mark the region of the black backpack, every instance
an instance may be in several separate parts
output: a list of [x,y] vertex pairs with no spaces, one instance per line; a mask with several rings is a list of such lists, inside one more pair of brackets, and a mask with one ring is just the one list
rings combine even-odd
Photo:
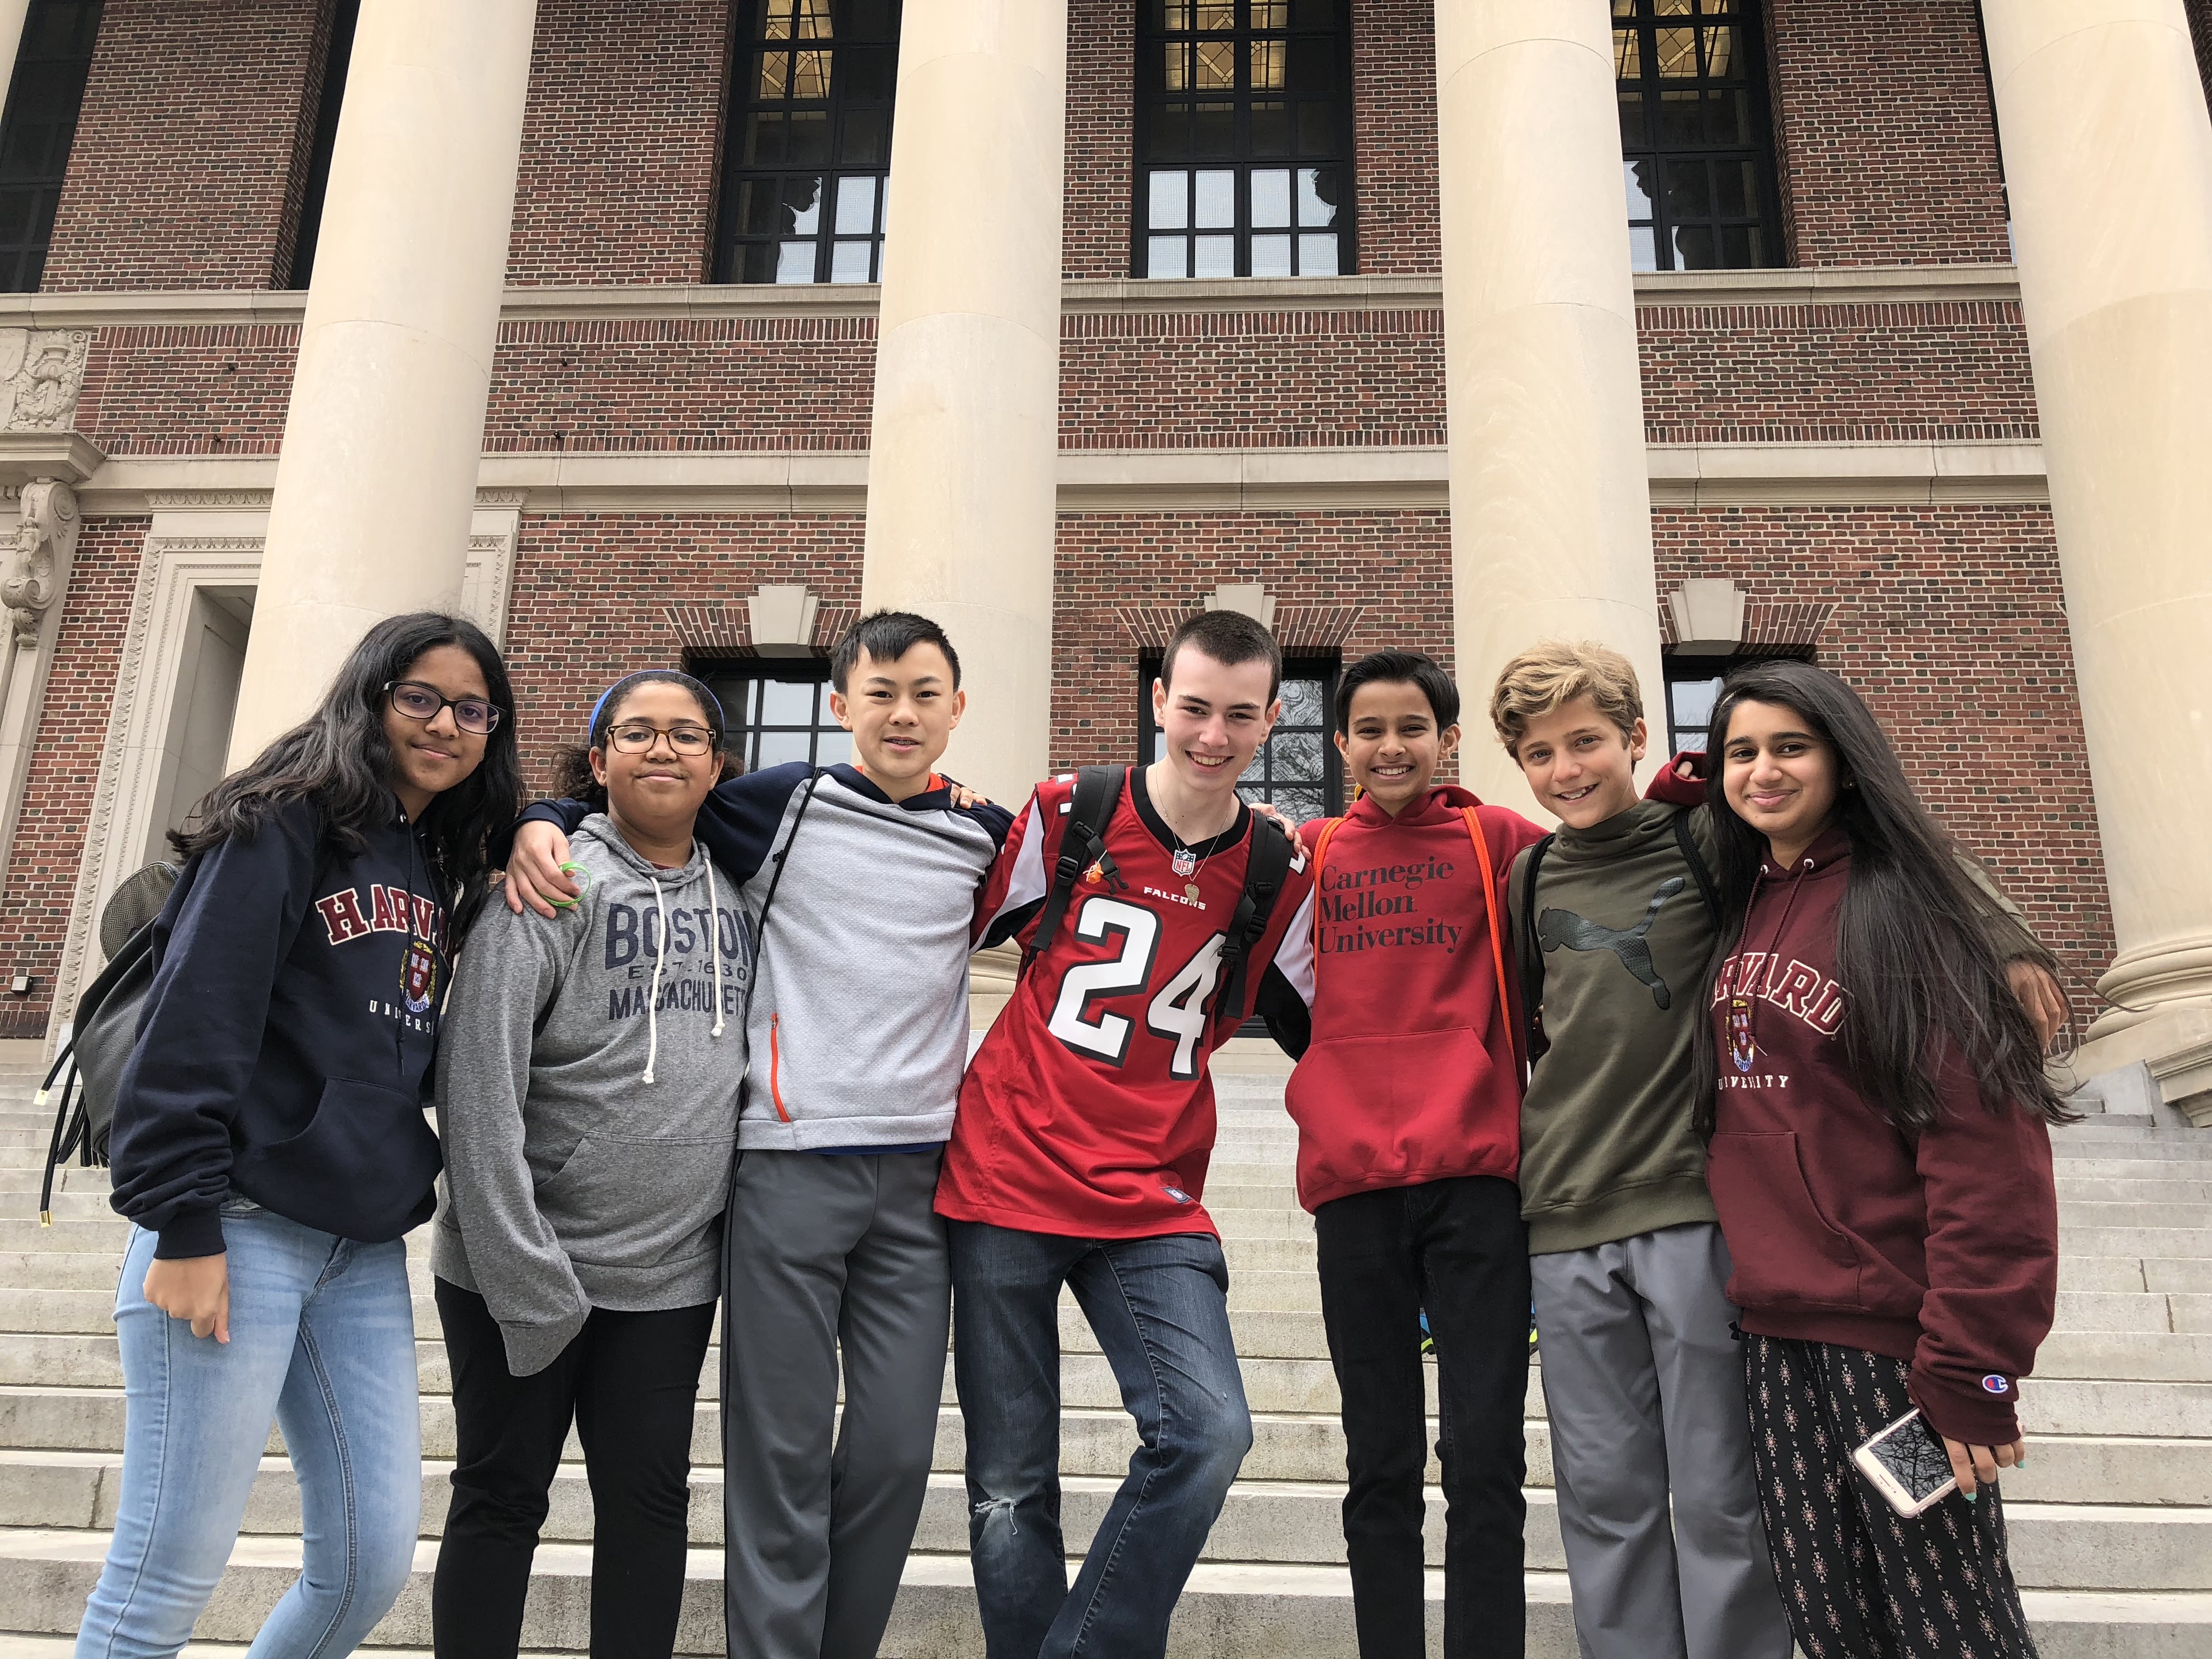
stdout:
[[[1128,768],[1101,765],[1080,768],[1049,891],[1024,961],[1024,969],[1051,943],[1082,873],[1096,864],[1108,884],[1118,890],[1122,883],[1112,856],[1104,845],[1104,833],[1116,809]],[[1255,815],[1244,887],[1227,930],[1223,951],[1223,988],[1215,1002],[1215,1020],[1242,1021],[1249,952],[1266,935],[1274,903],[1297,857],[1291,839],[1273,819]]]
[[51,1200],[56,1170],[73,1155],[87,1169],[107,1164],[111,1129],[119,1081],[135,1046],[140,1018],[158,965],[152,928],[181,872],[177,865],[156,861],[128,878],[103,908],[99,932],[107,963],[77,998],[70,1038],[57,1055],[34,1099],[34,1109],[45,1109],[60,1079],[60,1097],[40,1188],[40,1225],[52,1225]]

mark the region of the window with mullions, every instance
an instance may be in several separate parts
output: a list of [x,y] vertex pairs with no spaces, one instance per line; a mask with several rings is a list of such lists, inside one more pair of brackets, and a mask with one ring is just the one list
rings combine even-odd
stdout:
[[[1280,692],[1282,715],[1237,785],[1245,801],[1272,804],[1295,823],[1340,813],[1345,809],[1341,757],[1333,740],[1332,714],[1340,665],[1334,659],[1291,659],[1285,662]],[[1158,677],[1160,658],[1148,655],[1139,665],[1139,762],[1145,764],[1164,757],[1164,739],[1154,720],[1151,689]]]
[[1141,0],[1139,34],[1139,149],[1133,268],[1139,276],[1171,278],[1337,275],[1352,271],[1349,0]]
[[1724,682],[1729,659],[1710,657],[1668,658],[1664,664],[1670,755],[1688,751],[1705,752],[1708,731],[1717,698]]
[[726,749],[739,771],[750,772],[793,762],[824,765],[851,761],[851,735],[837,721],[830,708],[829,663],[826,659],[750,659],[696,664],[689,671],[705,682],[724,706]]
[[733,74],[715,280],[751,283],[868,283],[879,280],[898,38],[899,0],[742,0]]
[[1619,102],[1633,266],[1637,270],[1761,267],[1779,264],[1780,252],[1756,0],[1613,0]]
[[101,0],[30,0],[0,131],[0,291],[34,293],[40,289],[100,21]]

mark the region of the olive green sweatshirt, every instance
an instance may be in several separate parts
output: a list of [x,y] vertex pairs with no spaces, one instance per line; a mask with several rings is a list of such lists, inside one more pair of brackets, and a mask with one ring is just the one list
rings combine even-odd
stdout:
[[1705,1182],[1706,1149],[1692,1129],[1692,1042],[1717,927],[1677,839],[1674,819],[1686,811],[1694,842],[1710,869],[1714,852],[1707,810],[1646,799],[1588,830],[1561,830],[1539,870],[1534,938],[1528,937],[1525,893],[1530,853],[1521,854],[1510,875],[1510,913],[1516,956],[1540,951],[1544,975],[1541,1014],[1548,1049],[1535,1063],[1522,1108],[1520,1183],[1532,1255],[1583,1249],[1676,1224],[1717,1219]]

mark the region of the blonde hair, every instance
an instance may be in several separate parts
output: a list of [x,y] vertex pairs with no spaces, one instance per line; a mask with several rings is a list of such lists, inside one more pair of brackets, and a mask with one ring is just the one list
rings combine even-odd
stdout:
[[1548,715],[1577,698],[1586,697],[1630,739],[1643,713],[1639,681],[1632,663],[1620,652],[1597,642],[1551,640],[1520,653],[1505,665],[1496,684],[1491,702],[1491,716],[1501,743],[1516,759],[1529,720]]

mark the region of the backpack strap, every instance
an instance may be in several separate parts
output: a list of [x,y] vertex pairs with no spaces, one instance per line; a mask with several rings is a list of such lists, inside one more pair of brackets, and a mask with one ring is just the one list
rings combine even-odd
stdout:
[[1530,848],[1522,897],[1521,967],[1523,1000],[1531,1061],[1545,1046],[1541,1039],[1540,1014],[1545,975],[1542,951],[1537,931],[1537,889],[1541,864],[1557,837],[1554,833],[1544,836]]
[[[1340,817],[1328,821],[1320,832],[1311,855],[1310,866],[1316,893],[1320,891],[1322,867],[1331,842],[1346,820]],[[1321,915],[1319,905],[1316,902],[1311,927],[1317,956],[1319,928]]]
[[1674,832],[1682,859],[1689,867],[1716,930],[1722,926],[1722,910],[1716,881],[1700,853],[1690,827],[1690,811],[1675,812],[1673,821]]
[[1277,896],[1295,861],[1292,838],[1274,820],[1254,814],[1251,820],[1245,883],[1224,941],[1222,957],[1224,990],[1216,1006],[1216,1018],[1243,1018],[1249,951],[1265,937]]
[[1477,855],[1483,878],[1486,915],[1492,953],[1497,990],[1504,1030],[1510,1037],[1515,1027],[1507,988],[1503,928],[1499,914],[1499,893],[1493,860],[1480,824],[1477,807],[1462,807],[1461,813]]
[[1078,880],[1095,864],[1117,891],[1124,885],[1103,839],[1117,806],[1128,769],[1095,764],[1079,769],[1046,902],[1033,933],[1025,959],[1033,960],[1050,943],[1067,908]]
[[[40,1196],[39,1218],[41,1229],[52,1226],[52,1195],[57,1167],[76,1149],[82,1127],[71,1118],[77,1079],[73,1061],[73,1045],[65,1043],[44,1079],[34,1098],[34,1109],[45,1107],[57,1077],[67,1067],[70,1073],[64,1083],[43,1174]],[[89,1164],[89,1133],[86,1133],[86,1162]]]

